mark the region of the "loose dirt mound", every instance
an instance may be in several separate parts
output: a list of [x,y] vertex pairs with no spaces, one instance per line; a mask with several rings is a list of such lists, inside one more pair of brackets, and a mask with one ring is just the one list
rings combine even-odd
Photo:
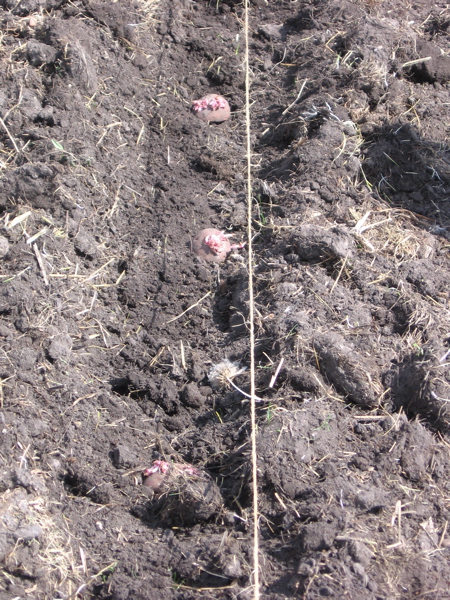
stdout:
[[[205,262],[190,251],[193,238],[206,227],[233,235],[229,243],[239,245],[246,240],[243,5],[233,1],[0,0],[0,207],[1,211],[0,362],[0,545],[2,598],[135,600],[252,597],[252,510],[248,399],[229,380],[248,394],[248,285],[246,248],[234,250],[225,263]],[[450,245],[449,50],[450,16],[447,4],[314,0],[309,3],[255,0],[250,5],[250,55],[257,382],[262,597],[268,600],[327,597],[375,600],[450,598],[450,376],[449,255]],[[209,94],[222,95],[230,105],[232,118],[218,125],[200,121],[191,111],[191,102]],[[144,468],[154,476],[151,487],[141,485]]]

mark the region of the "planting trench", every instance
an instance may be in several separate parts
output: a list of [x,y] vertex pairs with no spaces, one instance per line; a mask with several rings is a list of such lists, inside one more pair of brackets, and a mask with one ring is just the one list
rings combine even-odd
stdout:
[[[210,228],[232,235],[232,245],[246,241],[246,220],[243,5],[237,2],[41,0],[0,3],[0,161],[1,259],[0,284],[0,514],[1,598],[133,600],[252,597],[252,507],[249,400],[225,378],[215,386],[210,373],[225,361],[238,388],[249,393],[248,284],[246,247],[238,249],[224,262],[205,261],[190,250],[199,231]],[[261,597],[270,600],[329,597],[373,600],[450,598],[449,311],[450,186],[449,123],[449,12],[446,4],[384,2],[255,0],[249,4],[256,354],[258,474],[260,501]],[[231,119],[213,125],[196,118],[190,104],[208,94],[224,96],[231,107]],[[158,461],[173,465],[165,486],[142,486],[141,473]]]

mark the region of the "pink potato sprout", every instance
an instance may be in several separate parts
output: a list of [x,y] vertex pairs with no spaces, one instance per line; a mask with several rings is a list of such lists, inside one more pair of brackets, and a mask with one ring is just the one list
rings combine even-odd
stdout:
[[231,244],[228,238],[234,234],[227,234],[223,231],[211,228],[201,230],[192,241],[192,251],[199,257],[208,261],[217,262],[224,262],[232,251],[236,249],[242,249],[245,245],[245,243],[235,244]]
[[190,464],[176,463],[170,463],[160,460],[155,460],[151,468],[146,468],[142,473],[142,481],[143,485],[151,489],[155,493],[161,492],[164,488],[164,485],[169,477],[173,480],[183,476],[196,477],[202,478],[203,474],[200,470]]
[[192,102],[191,110],[196,117],[203,121],[210,123],[220,123],[229,119],[230,115],[230,109],[228,101],[222,96],[214,94],[209,94],[199,99]]

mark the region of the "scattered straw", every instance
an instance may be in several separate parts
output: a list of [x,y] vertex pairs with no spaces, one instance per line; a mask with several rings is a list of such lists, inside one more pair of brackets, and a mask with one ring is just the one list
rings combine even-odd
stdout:
[[405,209],[393,208],[383,208],[377,201],[368,203],[370,208],[361,217],[354,209],[349,210],[357,223],[352,227],[356,239],[367,247],[369,251],[393,258],[397,266],[408,260],[414,259],[418,256],[426,258],[432,253],[433,249],[430,245],[430,237],[427,231],[429,227],[429,219]]
[[153,21],[157,9],[159,5],[160,0],[146,0],[144,1],[140,0],[138,4],[139,8],[139,11],[147,22]]
[[148,367],[154,367],[158,362],[161,357],[165,351],[166,350],[166,346],[162,346],[157,353],[152,359],[149,363]]
[[74,593],[67,597],[67,600],[71,600],[75,598],[83,592],[91,582],[100,577],[105,573],[109,571],[112,572],[116,567],[118,562],[113,562],[99,571],[99,572],[91,576],[88,581],[80,586]]

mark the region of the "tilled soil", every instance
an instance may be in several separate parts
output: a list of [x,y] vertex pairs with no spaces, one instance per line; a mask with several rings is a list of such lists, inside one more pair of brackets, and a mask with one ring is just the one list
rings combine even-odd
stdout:
[[[249,401],[248,254],[246,247],[233,250],[225,262],[206,261],[191,252],[192,240],[202,228],[217,228],[239,246],[247,237],[244,16],[242,3],[231,0],[92,1],[88,0],[0,0],[0,208],[1,212],[0,333],[0,513],[1,599],[72,600],[252,599],[253,527]],[[249,11],[256,380],[261,597],[268,600],[334,598],[377,600],[450,598],[450,317],[449,313],[450,245],[450,12],[445,2],[252,0]],[[190,104],[208,93],[224,96],[232,109],[229,121],[209,124],[195,117]]]

